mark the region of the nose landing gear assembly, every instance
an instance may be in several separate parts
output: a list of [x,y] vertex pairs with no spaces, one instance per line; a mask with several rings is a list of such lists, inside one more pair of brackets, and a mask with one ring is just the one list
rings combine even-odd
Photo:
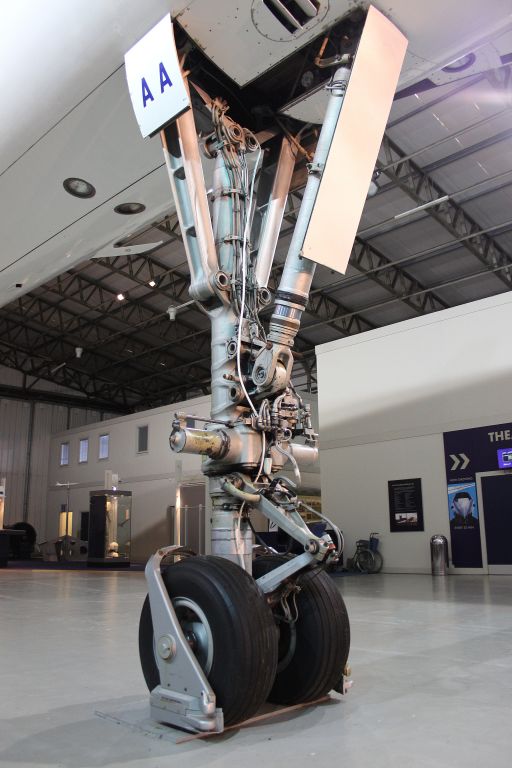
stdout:
[[[281,473],[287,462],[300,482],[300,468],[318,460],[318,445],[308,406],[291,384],[292,350],[316,266],[300,253],[323,167],[345,94],[351,60],[348,55],[328,85],[329,105],[267,332],[259,315],[270,299],[267,285],[297,151],[291,140],[283,138],[271,199],[261,224],[258,251],[250,245],[254,184],[261,152],[257,137],[228,118],[226,104],[206,97],[213,131],[204,141],[204,153],[215,162],[212,220],[209,215],[192,110],[184,114],[161,135],[191,274],[190,294],[210,318],[212,327],[212,415],[197,429],[184,414],[176,414],[169,443],[173,451],[201,454],[212,501],[212,556],[192,556],[173,546],[159,550],[149,561],[145,571],[149,590],[140,618],[139,646],[143,672],[150,692],[152,718],[190,731],[219,732],[254,715],[265,701],[288,705],[311,701],[335,689],[342,691],[349,648],[349,622],[342,598],[323,566],[339,555],[329,535],[315,536],[300,517],[295,483]],[[274,555],[253,559],[252,510],[258,510],[303,545],[304,553],[292,558]],[[250,152],[257,155],[251,175],[246,157]]]
[[[324,62],[335,71],[325,88],[326,111],[312,163],[307,164],[308,179],[267,326],[261,313],[272,304],[268,283],[298,152],[306,153],[290,122],[283,136],[273,131],[275,155],[268,153],[262,163],[266,174],[275,162],[275,175],[268,200],[263,199],[264,183],[257,186],[258,219],[254,221],[255,183],[263,153],[257,136],[228,117],[228,105],[192,84],[209,114],[210,132],[198,140],[192,109],[184,112],[160,134],[190,272],[190,297],[210,319],[212,340],[211,414],[204,419],[176,413],[169,441],[172,451],[202,455],[202,471],[208,479],[211,502],[211,556],[194,556],[179,547],[160,548],[146,566],[148,593],[140,620],[139,644],[143,672],[150,692],[151,714],[158,721],[196,732],[219,732],[254,715],[265,701],[288,705],[312,701],[334,690],[344,692],[350,637],[349,623],[342,597],[324,568],[341,554],[342,536],[334,524],[337,547],[328,535],[315,536],[302,519],[296,488],[300,481],[300,468],[312,465],[318,458],[318,437],[313,428],[310,409],[291,383],[294,343],[309,296],[316,263],[303,255],[307,232],[337,128],[355,57],[345,52]],[[295,557],[270,553],[253,560],[253,527],[250,515],[257,510],[301,545],[304,551]],[[200,150],[213,165],[213,188],[206,193]],[[286,465],[293,470],[296,483],[283,474]]]

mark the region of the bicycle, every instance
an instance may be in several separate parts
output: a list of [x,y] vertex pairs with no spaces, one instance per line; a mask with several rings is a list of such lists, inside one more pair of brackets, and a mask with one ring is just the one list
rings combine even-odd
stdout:
[[356,551],[353,558],[347,564],[353,570],[358,570],[362,572],[375,574],[380,572],[383,566],[383,559],[381,554],[378,550],[379,542],[379,536],[378,532],[371,532],[368,540],[356,540]]

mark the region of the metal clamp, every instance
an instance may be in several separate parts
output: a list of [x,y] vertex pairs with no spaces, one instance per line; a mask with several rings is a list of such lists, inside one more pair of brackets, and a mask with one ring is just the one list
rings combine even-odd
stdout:
[[224,724],[222,709],[216,707],[216,696],[189,645],[182,630],[162,578],[161,571],[162,560],[170,554],[177,554],[182,548],[178,546],[171,546],[161,549],[149,559],[145,569],[155,641],[155,661],[159,670],[160,682],[150,693],[150,706],[151,716],[154,720],[191,731],[223,732]]
[[306,167],[308,174],[316,174],[320,176],[322,175],[325,167],[324,163],[315,162],[307,163]]

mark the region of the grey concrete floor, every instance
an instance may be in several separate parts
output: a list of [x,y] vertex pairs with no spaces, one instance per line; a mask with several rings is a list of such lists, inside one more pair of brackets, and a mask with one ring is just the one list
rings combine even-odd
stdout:
[[173,731],[159,740],[99,716],[94,712],[145,714],[147,693],[139,668],[137,645],[137,620],[145,589],[142,573],[35,572],[9,569],[0,573],[0,766],[63,766],[70,768],[114,766],[248,766],[318,766],[454,768],[491,765],[495,768],[511,765],[512,659],[512,577],[451,576],[443,579],[414,575],[351,576],[337,579],[351,616],[353,688],[349,695],[324,705],[209,740],[176,745],[179,734]]

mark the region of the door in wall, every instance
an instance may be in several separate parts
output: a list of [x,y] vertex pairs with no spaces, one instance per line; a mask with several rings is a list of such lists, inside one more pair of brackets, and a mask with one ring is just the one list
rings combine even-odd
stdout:
[[512,574],[512,473],[504,472],[498,472],[481,476],[481,496],[483,505],[488,566],[489,574]]
[[205,551],[205,483],[199,483],[197,484],[181,484],[179,487],[179,493],[177,497],[177,506],[176,510],[180,544],[189,547],[198,554],[203,554]]

